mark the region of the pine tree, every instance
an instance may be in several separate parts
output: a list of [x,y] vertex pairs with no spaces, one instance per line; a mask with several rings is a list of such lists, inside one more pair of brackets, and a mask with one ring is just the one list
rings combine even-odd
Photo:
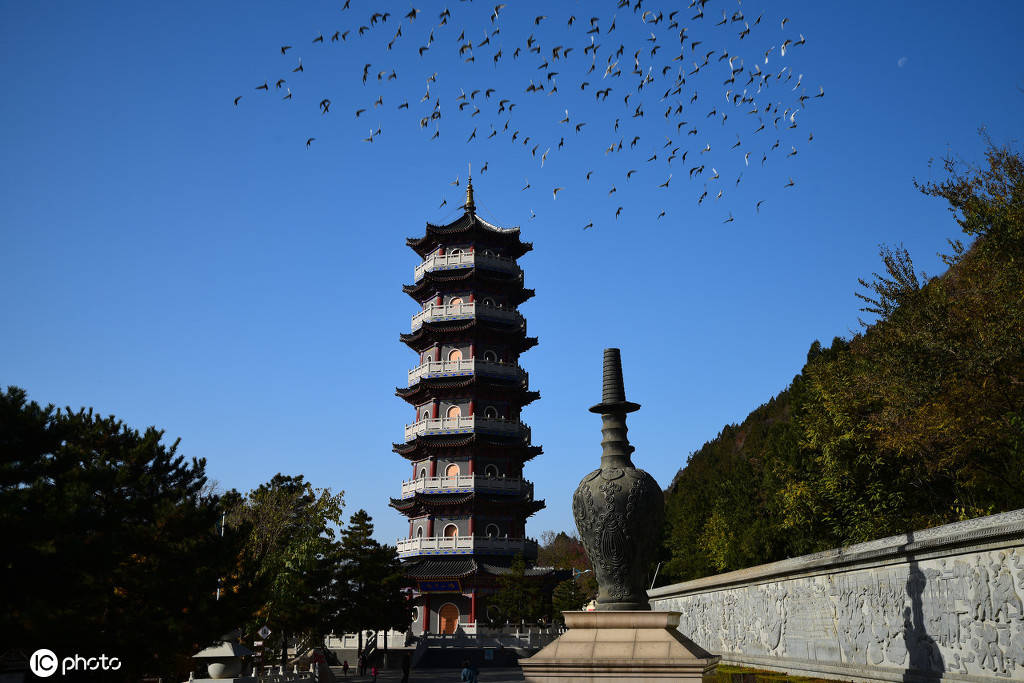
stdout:
[[222,538],[217,533],[221,510],[219,498],[209,492],[203,459],[187,462],[177,451],[178,444],[162,444],[163,432],[151,427],[141,434],[111,416],[104,418],[89,410],[56,410],[27,401],[25,391],[11,386],[0,394],[0,536],[4,544],[4,560],[0,565],[0,632],[5,634],[4,648],[30,652],[44,643],[58,654],[116,652],[124,667],[117,674],[129,680],[148,674],[183,677],[192,666],[187,657],[233,627],[248,608],[242,595],[232,592],[215,601],[218,579],[235,574],[242,539],[229,530]]
[[580,611],[590,599],[580,586],[576,579],[566,579],[558,584],[552,593],[552,605],[555,621],[564,621],[562,611]]
[[332,591],[330,627],[335,632],[360,632],[359,647],[362,648],[361,632],[365,629],[391,629],[406,632],[412,619],[412,608],[403,590],[405,579],[395,546],[381,544],[374,540],[372,518],[365,510],[359,510],[350,517],[348,525],[341,531],[341,540]]
[[526,562],[521,554],[516,554],[508,573],[498,578],[499,590],[490,598],[489,605],[496,607],[502,621],[513,624],[531,622],[543,617],[543,603],[538,582],[529,580],[526,574]]

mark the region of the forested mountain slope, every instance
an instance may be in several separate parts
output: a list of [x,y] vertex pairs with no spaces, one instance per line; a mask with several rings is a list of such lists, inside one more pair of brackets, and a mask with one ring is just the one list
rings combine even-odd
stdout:
[[865,309],[876,318],[850,339],[835,338],[828,348],[812,343],[804,366],[789,387],[695,452],[675,477],[666,494],[665,563],[658,583],[685,580],[943,523],[1024,507],[1024,160],[1018,151],[990,144],[983,167],[967,167],[947,159],[945,182],[917,186],[922,193],[947,201],[971,246],[953,240],[944,258],[949,270],[937,277],[918,276],[906,250],[883,248],[884,273],[861,283]]

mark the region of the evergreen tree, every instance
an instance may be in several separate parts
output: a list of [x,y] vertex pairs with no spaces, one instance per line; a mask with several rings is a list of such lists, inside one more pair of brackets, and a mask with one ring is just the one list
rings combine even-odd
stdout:
[[552,592],[552,600],[553,618],[557,621],[564,621],[562,611],[577,611],[582,609],[591,598],[580,586],[576,579],[570,578],[559,583]]
[[112,417],[102,418],[91,410],[56,410],[27,401],[26,392],[11,386],[0,394],[0,536],[4,544],[4,560],[0,565],[0,631],[5,635],[4,648],[30,652],[44,644],[61,656],[72,654],[117,656],[124,666],[117,674],[127,680],[154,673],[178,680],[192,668],[189,656],[232,628],[248,608],[242,595],[229,591],[216,602],[218,579],[238,575],[236,559],[243,539],[229,530],[222,538],[217,534],[221,513],[218,497],[210,493],[203,460],[186,461],[177,451],[178,443],[162,444],[163,433],[152,426],[141,434]]
[[490,598],[489,605],[495,607],[499,613],[501,621],[513,624],[536,621],[544,616],[544,604],[538,584],[526,576],[526,562],[521,554],[516,554],[508,573],[498,578],[499,590]]
[[372,517],[364,510],[359,510],[350,517],[348,525],[342,531],[330,603],[331,616],[328,623],[334,632],[360,632],[359,645],[362,649],[361,631],[367,629],[407,631],[412,619],[412,608],[403,590],[405,579],[396,547],[380,543],[373,539]]

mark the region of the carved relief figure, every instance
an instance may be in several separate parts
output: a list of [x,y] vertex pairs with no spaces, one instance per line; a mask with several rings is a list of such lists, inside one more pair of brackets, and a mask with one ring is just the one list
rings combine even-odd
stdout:
[[1012,620],[1008,608],[1013,607],[1015,616],[1020,618],[1024,612],[1021,599],[1014,589],[1013,577],[1006,563],[1006,553],[1000,553],[997,562],[992,565],[993,580],[992,585],[992,599],[994,610],[993,618],[999,620],[1002,616],[1002,620],[1008,623]]
[[993,608],[989,583],[989,574],[987,569],[983,563],[983,559],[979,557],[977,566],[974,571],[973,592],[972,598],[974,602],[974,617],[976,621],[984,621],[993,617]]

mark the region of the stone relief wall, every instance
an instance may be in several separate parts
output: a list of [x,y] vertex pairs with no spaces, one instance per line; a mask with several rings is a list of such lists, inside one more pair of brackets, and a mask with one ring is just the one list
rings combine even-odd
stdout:
[[[788,576],[770,571],[774,564],[733,573],[730,585],[710,586],[718,576],[651,591],[652,608],[682,612],[679,631],[726,661],[765,664],[765,659],[801,661],[801,671],[815,670],[811,663],[826,664],[833,675],[842,670],[864,671],[867,677],[900,680],[894,673],[914,672],[930,676],[1024,680],[1024,545],[1020,542],[1021,520],[1011,518],[1008,524],[990,525],[987,539],[984,530],[952,548],[934,533],[927,545],[934,547],[920,559],[906,551],[908,537],[896,537],[831,553],[842,558],[841,567],[829,566],[828,553],[775,564],[801,576]],[[850,564],[849,556],[860,549],[867,561]],[[958,524],[930,531],[946,530],[955,538]],[[744,573],[755,575],[740,585],[734,580]],[[1006,529],[1018,539],[1007,540]]]

